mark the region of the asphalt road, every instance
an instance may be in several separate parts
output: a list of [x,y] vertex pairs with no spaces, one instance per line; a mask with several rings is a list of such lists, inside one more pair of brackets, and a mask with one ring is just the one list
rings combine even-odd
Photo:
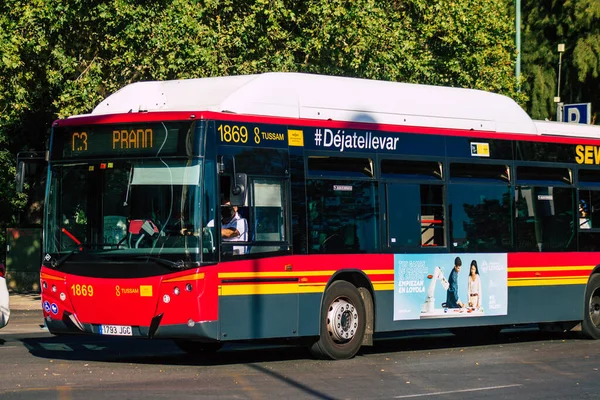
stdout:
[[314,361],[304,348],[293,346],[271,346],[243,345],[227,346],[215,355],[199,357],[182,353],[172,342],[84,336],[54,337],[42,328],[41,312],[36,310],[16,310],[11,316],[10,324],[0,331],[0,399],[138,399],[161,398],[186,399],[482,399],[600,399],[600,342],[581,339],[575,335],[551,335],[533,330],[503,332],[498,338],[474,342],[445,333],[431,334],[378,343],[374,348],[368,348],[351,361]]

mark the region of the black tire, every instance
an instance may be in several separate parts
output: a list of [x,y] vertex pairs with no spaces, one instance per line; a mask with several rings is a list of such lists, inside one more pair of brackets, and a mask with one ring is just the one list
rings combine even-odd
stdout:
[[212,342],[208,343],[188,340],[176,340],[175,342],[180,349],[185,352],[190,354],[203,355],[201,354],[207,355],[214,354],[222,347],[222,343],[216,342]]
[[600,339],[600,274],[593,274],[586,287],[584,302],[584,317],[582,323],[582,333],[589,338],[596,340]]
[[312,354],[318,358],[335,360],[353,358],[362,345],[366,326],[366,312],[363,300],[357,288],[353,285],[345,281],[336,281],[326,290],[321,309],[320,334],[319,338],[310,348]]

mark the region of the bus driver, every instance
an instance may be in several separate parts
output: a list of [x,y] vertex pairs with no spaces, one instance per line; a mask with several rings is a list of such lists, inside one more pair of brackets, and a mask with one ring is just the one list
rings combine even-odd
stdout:
[[[237,241],[246,242],[248,239],[248,227],[247,220],[239,215],[237,206],[232,206],[228,200],[221,208],[221,237],[224,242],[230,242]],[[233,246],[233,255],[242,255],[246,253],[246,246]],[[214,221],[210,221],[207,226],[212,228],[214,225]]]

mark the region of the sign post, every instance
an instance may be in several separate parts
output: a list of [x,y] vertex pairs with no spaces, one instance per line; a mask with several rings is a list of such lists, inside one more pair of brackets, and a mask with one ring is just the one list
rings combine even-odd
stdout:
[[572,123],[591,124],[591,103],[580,103],[576,104],[564,104],[562,108],[562,121],[565,122]]

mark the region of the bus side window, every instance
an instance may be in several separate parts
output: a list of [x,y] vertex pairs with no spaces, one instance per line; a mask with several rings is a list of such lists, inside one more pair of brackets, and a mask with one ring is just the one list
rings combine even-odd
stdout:
[[287,250],[287,244],[288,240],[287,235],[286,211],[284,206],[285,202],[284,194],[285,182],[274,179],[255,179],[251,182],[252,202],[252,209],[249,227],[249,239],[252,243],[250,250],[251,253],[265,253],[282,251]]
[[437,247],[446,245],[445,234],[446,230],[445,223],[443,172],[442,163],[435,160],[428,161],[416,160],[386,159],[381,161],[382,178],[391,182],[385,184],[387,211],[386,218],[387,247],[394,248],[414,248]]
[[[579,251],[596,251],[600,250],[600,233],[597,228],[600,228],[600,189],[596,190],[579,190],[578,211],[579,247]],[[582,181],[580,176],[580,178],[580,184]]]
[[511,222],[513,200],[511,196],[510,175],[511,170],[508,165],[501,163],[478,162],[474,163],[453,163],[449,164],[449,173],[450,181],[447,188],[448,210],[451,249],[456,252],[500,252],[512,250],[512,239]]
[[595,245],[598,241],[598,237],[600,237],[600,233],[592,232],[592,230],[600,228],[600,170],[582,168],[578,170],[578,179],[580,187],[585,187],[585,189],[580,189],[578,193],[578,201],[577,206],[579,238],[579,250],[596,251],[600,246]]
[[515,241],[517,251],[570,251],[576,249],[576,223],[580,220],[576,216],[575,191],[571,184],[572,173],[568,168],[519,166],[517,172],[516,198]]
[[307,184],[308,205],[309,209],[308,220],[310,253],[320,253],[345,254],[374,252],[378,247],[378,232],[377,184],[371,181],[329,180],[310,179]]
[[443,185],[436,185],[397,183],[390,183],[386,185],[388,217],[388,245],[393,248],[398,247],[434,247],[445,246],[445,227],[443,195]]

